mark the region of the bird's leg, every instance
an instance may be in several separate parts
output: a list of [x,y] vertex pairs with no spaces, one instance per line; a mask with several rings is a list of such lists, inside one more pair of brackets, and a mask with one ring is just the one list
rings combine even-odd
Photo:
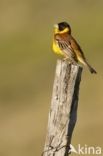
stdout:
[[69,64],[77,65],[78,64],[76,60],[72,59],[70,59],[67,55],[64,59],[63,57],[63,61],[68,61]]
[[74,60],[71,60],[71,63],[74,65],[78,65],[78,62]]
[[63,61],[69,60],[69,57],[65,56],[63,59]]
[[63,61],[67,61],[69,64],[73,64],[72,63],[69,57],[65,57],[64,59],[63,57]]

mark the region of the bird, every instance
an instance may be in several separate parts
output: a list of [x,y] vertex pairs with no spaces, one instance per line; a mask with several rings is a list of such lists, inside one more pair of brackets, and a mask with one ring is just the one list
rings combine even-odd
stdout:
[[72,35],[71,30],[71,26],[66,22],[61,22],[54,25],[53,43],[52,47],[54,52],[59,55],[63,56],[64,61],[65,60],[69,60],[69,61],[74,64],[78,64],[78,62],[79,62],[85,66],[87,66],[90,72],[95,74],[97,73],[95,69],[89,64],[83,52],[83,51],[78,43]]

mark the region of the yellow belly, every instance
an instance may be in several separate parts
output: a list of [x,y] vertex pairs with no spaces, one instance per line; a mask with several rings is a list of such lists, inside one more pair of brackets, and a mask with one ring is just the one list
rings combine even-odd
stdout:
[[64,54],[59,47],[58,44],[56,44],[53,40],[53,50],[56,54],[64,56]]

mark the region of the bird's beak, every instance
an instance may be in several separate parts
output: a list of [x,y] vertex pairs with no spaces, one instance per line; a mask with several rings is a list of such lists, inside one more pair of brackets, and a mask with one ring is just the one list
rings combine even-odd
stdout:
[[54,28],[58,29],[58,24],[54,24]]

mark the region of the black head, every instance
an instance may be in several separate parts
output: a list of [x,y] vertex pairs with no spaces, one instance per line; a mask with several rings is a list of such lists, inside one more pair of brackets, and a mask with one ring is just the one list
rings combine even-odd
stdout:
[[67,29],[68,27],[69,33],[71,33],[71,29],[69,24],[66,22],[60,22],[62,23],[58,23],[59,29],[59,31],[63,31],[66,27]]

